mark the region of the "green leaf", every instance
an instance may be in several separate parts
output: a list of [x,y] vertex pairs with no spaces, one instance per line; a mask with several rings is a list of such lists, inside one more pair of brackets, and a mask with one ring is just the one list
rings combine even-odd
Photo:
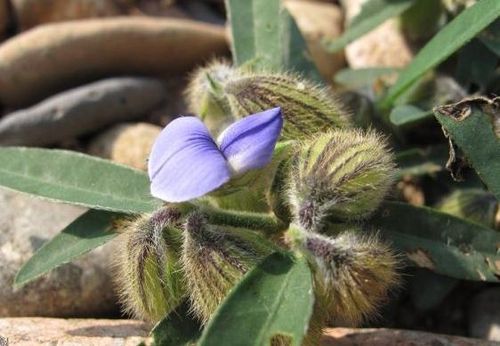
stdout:
[[18,287],[22,286],[57,267],[69,262],[102,245],[115,237],[117,233],[113,232],[113,221],[118,215],[115,213],[104,211],[91,210],[84,213],[64,229],[63,231],[47,242],[23,265],[17,274],[14,281],[14,285]]
[[460,281],[454,278],[451,278],[447,276],[437,274],[425,269],[417,268],[415,275],[409,279],[409,293],[414,306],[421,311],[427,311],[436,308],[457,285]]
[[79,205],[94,209],[99,209],[127,213],[149,212],[160,206],[161,202],[152,198],[149,191],[149,181],[146,174],[102,159],[70,151],[49,149],[10,147],[0,148],[0,186],[45,198],[54,201]]
[[397,98],[426,72],[436,66],[443,61],[478,34],[482,30],[495,20],[500,14],[500,1],[496,0],[481,0],[465,10],[449,23],[424,46],[413,60],[400,75],[396,83],[389,90],[381,105],[387,109],[394,103]]
[[468,161],[476,171],[481,180],[485,183],[489,190],[500,200],[500,141],[496,136],[493,127],[493,117],[498,115],[498,107],[500,107],[500,99],[490,100],[483,98],[477,98],[475,99],[468,99],[455,104],[443,106],[435,108],[435,115],[437,119],[442,125],[452,142],[460,148],[465,155]]
[[202,328],[201,324],[192,317],[192,313],[190,311],[188,302],[185,301],[177,307],[174,311],[170,313],[153,328],[152,333],[155,346],[185,346],[193,344],[200,337]]
[[434,146],[436,147],[420,148],[415,148],[400,152],[396,154],[396,161],[398,165],[397,178],[398,180],[407,175],[414,176],[428,175],[433,174],[444,170],[444,165],[448,156],[448,149],[444,146]]
[[226,0],[226,6],[231,26],[233,59],[238,66],[247,64],[258,70],[275,71],[287,71],[292,70],[303,73],[305,76],[319,81],[321,78],[308,53],[306,44],[295,22],[283,5],[282,0]]
[[495,54],[500,57],[500,19],[497,19],[484,31],[479,35],[479,39]]
[[368,68],[354,69],[346,68],[341,70],[335,75],[334,80],[335,82],[351,89],[356,89],[362,87],[371,85],[381,77],[397,73],[398,69],[394,68],[384,67],[375,67],[373,68]]
[[391,123],[397,126],[411,125],[419,122],[426,119],[430,118],[433,114],[431,110],[427,111],[421,109],[415,106],[408,104],[400,105],[393,108],[390,114],[390,119]]
[[340,50],[353,41],[374,29],[389,19],[398,16],[411,7],[415,0],[368,0],[363,6],[359,14],[353,18],[348,28],[340,37],[333,41],[325,43],[326,49],[330,52],[335,52]]
[[474,39],[463,47],[459,52],[456,70],[456,78],[464,88],[470,89],[470,85],[473,85],[481,88],[479,89],[484,91],[493,78],[499,60],[495,53],[489,49],[478,39]]
[[386,238],[407,255],[409,262],[419,267],[429,269],[437,273],[460,279],[500,282],[500,255],[499,251],[500,239],[500,232],[496,232],[481,225],[452,216],[427,207],[417,207],[409,204],[394,202],[384,202],[378,213],[371,218],[370,225],[375,227]]
[[281,335],[289,337],[293,340],[292,345],[300,345],[305,334],[312,312],[314,302],[311,273],[307,263],[303,258],[291,258],[284,254],[274,253],[266,258],[262,263],[249,272],[231,292],[218,309],[205,329],[199,345],[204,346],[212,345],[221,346],[229,345],[250,346],[268,345],[274,335]]

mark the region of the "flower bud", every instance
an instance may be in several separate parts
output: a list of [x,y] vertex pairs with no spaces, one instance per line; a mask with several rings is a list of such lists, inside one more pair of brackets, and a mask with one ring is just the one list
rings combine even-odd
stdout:
[[285,121],[282,135],[282,139],[299,139],[330,129],[350,126],[350,121],[332,95],[325,90],[309,82],[294,76],[275,74],[259,74],[251,76],[244,76],[227,82],[224,89],[228,97],[233,114],[243,117],[243,116],[277,106],[281,107]]
[[163,208],[150,215],[143,215],[134,220],[124,224],[119,239],[120,248],[115,263],[115,280],[124,309],[136,318],[144,319],[156,322],[160,320],[178,305],[185,294],[179,259],[182,240],[182,235],[179,223],[180,213],[174,208]]
[[361,236],[355,231],[347,231],[334,238],[302,230],[293,225],[289,230],[287,235],[294,248],[305,255],[312,266],[314,274],[315,290],[317,300],[328,320],[334,323],[355,326],[375,314],[377,309],[385,300],[390,289],[398,283],[399,276],[397,272],[399,261],[397,257],[388,246],[380,241],[374,236]]
[[320,135],[303,143],[295,158],[291,173],[289,185],[289,197],[295,216],[304,228],[320,230],[328,220],[333,221],[350,221],[365,218],[377,208],[389,189],[393,180],[394,163],[393,156],[388,150],[385,141],[373,131],[365,132],[352,129],[338,129]]
[[228,101],[224,94],[224,87],[227,82],[237,77],[239,73],[227,63],[217,60],[206,66],[198,69],[192,74],[190,82],[185,93],[189,111],[199,116],[203,121],[213,136],[218,135],[225,127],[236,119],[232,116]]
[[437,205],[437,209],[443,212],[462,218],[470,220],[491,228],[495,228],[495,220],[499,205],[494,195],[486,191],[479,189],[463,189],[455,191],[446,197]]
[[183,267],[186,277],[192,309],[202,322],[206,323],[232,287],[240,280],[245,273],[259,262],[266,256],[275,251],[275,247],[257,234],[247,230],[209,225],[202,213],[194,212],[188,218],[185,225],[185,238],[183,247],[182,260]]

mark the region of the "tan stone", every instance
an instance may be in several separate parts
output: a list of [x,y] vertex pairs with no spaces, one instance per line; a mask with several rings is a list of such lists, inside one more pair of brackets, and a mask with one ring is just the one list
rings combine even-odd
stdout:
[[12,4],[15,14],[19,30],[23,31],[35,26],[46,23],[72,20],[86,18],[115,16],[120,14],[121,12],[115,2],[111,0],[17,0],[12,0]]
[[31,104],[45,97],[83,82],[109,76],[126,74],[168,76],[185,72],[213,55],[227,53],[227,45],[222,27],[186,20],[131,17],[81,20],[40,26],[17,36],[0,46],[0,101],[7,106],[17,106]]
[[0,336],[8,339],[10,345],[23,346],[42,345],[75,346],[79,345],[92,346],[136,346],[143,342],[147,345],[151,344],[148,334],[151,327],[140,321],[128,320],[84,319],[71,319],[37,318],[25,317],[27,318],[8,318],[0,319]]
[[[398,18],[394,18],[388,20],[378,27],[347,46],[345,50],[346,58],[348,63],[351,68],[388,67],[402,67],[408,64],[414,56],[404,36],[399,24]],[[343,0],[342,3],[346,16],[346,24],[360,12],[362,5],[368,0]]]
[[322,42],[324,39],[331,40],[340,36],[342,32],[343,20],[342,12],[338,6],[322,2],[302,1],[296,1],[287,1],[285,5],[296,22],[307,43],[308,49],[320,73],[326,81],[331,81],[334,74],[345,65],[344,51],[333,54],[326,51]]
[[[131,320],[75,319],[26,318],[5,318],[0,320],[0,336],[8,338],[11,345],[21,346],[38,345],[78,346],[82,345],[95,346],[135,346],[142,342],[146,345],[151,345],[152,341],[149,333],[151,326],[139,321]],[[429,346],[442,345],[465,346],[482,346],[497,345],[497,343],[463,337],[443,335],[417,331],[386,329],[329,328],[325,330],[320,346],[356,346],[360,345],[381,346]]]
[[120,124],[113,127],[98,136],[90,143],[88,151],[91,154],[133,167],[142,170],[147,170],[147,159],[154,141],[161,131],[161,127],[146,123],[137,123],[135,124]]
[[356,346],[360,345],[379,346],[413,346],[417,345],[422,346],[448,345],[459,346],[490,346],[498,345],[498,343],[463,337],[437,334],[419,331],[388,329],[383,328],[379,329],[331,328],[325,330],[321,345],[324,346]]

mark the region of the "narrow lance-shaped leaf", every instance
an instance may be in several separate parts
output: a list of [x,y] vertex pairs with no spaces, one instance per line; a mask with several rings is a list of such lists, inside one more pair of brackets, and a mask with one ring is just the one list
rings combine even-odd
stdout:
[[374,67],[370,68],[366,68],[354,69],[346,68],[341,70],[337,72],[334,78],[335,82],[344,86],[350,89],[357,89],[361,87],[370,86],[382,77],[397,74],[399,70],[397,68],[387,67]]
[[444,146],[436,146],[425,148],[415,148],[396,153],[396,160],[398,165],[397,180],[407,175],[418,176],[430,174],[434,174],[443,170],[444,170],[444,166],[448,153],[448,149]]
[[394,202],[384,202],[378,213],[371,218],[370,223],[386,238],[407,255],[409,262],[419,267],[429,269],[437,273],[460,279],[500,282],[500,255],[498,248],[500,241],[500,233],[475,223],[464,220],[435,210],[427,207],[417,207],[409,204]]
[[269,256],[259,265],[249,272],[231,292],[218,309],[205,329],[199,344],[201,346],[215,345],[220,346],[231,346],[237,344],[241,346],[251,345],[253,346],[268,345],[273,336],[278,335],[289,337],[292,341],[292,345],[300,346],[308,325],[314,304],[311,273],[306,261],[302,258],[293,259],[284,254],[276,253]]
[[233,58],[238,66],[247,64],[257,69],[270,71],[293,70],[299,72],[312,79],[321,80],[313,63],[308,56],[306,44],[295,22],[286,9],[281,0],[226,0],[226,6],[231,25]]
[[150,212],[160,206],[161,202],[152,198],[149,189],[149,180],[145,173],[113,163],[109,161],[70,151],[49,149],[12,147],[0,148],[0,186],[45,198],[54,201],[79,205],[94,209],[99,209],[127,213]]
[[401,14],[413,4],[415,0],[370,0],[365,3],[357,16],[353,18],[347,30],[338,38],[331,42],[325,43],[327,50],[331,52],[339,51],[347,45],[380,25],[390,18],[395,17]]
[[413,60],[400,75],[397,81],[389,90],[381,105],[385,108],[389,108],[400,95],[406,90],[427,71],[433,68],[443,61],[474,37],[496,19],[500,14],[500,1],[496,0],[481,0],[465,10],[447,25],[424,46]]
[[170,313],[153,328],[152,333],[155,346],[177,346],[192,345],[200,337],[202,328],[199,322],[193,316],[190,310],[188,302],[186,300]]
[[[435,116],[443,127],[453,143],[457,145],[464,153],[468,161],[476,171],[481,180],[485,183],[489,190],[500,200],[500,140],[496,135],[493,126],[495,116],[500,118],[500,99],[489,100],[485,98],[477,98],[462,101],[455,104],[438,107],[435,110]],[[451,156],[447,167],[451,167],[455,166]],[[453,147],[449,148],[453,154]]]
[[69,225],[60,233],[46,243],[22,266],[15,279],[15,286],[20,287],[59,266],[69,262],[102,245],[115,237],[117,233],[113,232],[113,220],[120,215],[115,213],[104,211],[91,210],[84,213]]
[[423,110],[415,106],[409,104],[405,104],[394,107],[391,112],[389,118],[392,124],[398,126],[404,126],[413,125],[426,119],[431,118],[433,114],[431,110]]

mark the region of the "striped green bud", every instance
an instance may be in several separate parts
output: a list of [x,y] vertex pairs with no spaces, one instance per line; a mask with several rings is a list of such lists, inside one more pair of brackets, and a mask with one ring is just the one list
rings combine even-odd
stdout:
[[183,269],[185,273],[192,309],[196,316],[205,324],[233,286],[239,281],[246,272],[275,250],[275,246],[258,235],[248,230],[216,226],[208,224],[204,215],[197,211],[188,216],[185,226],[185,237],[182,256]]
[[232,123],[235,119],[231,114],[229,103],[227,98],[224,94],[224,88],[227,82],[237,77],[239,73],[227,63],[217,60],[206,66],[198,69],[192,75],[185,93],[188,105],[188,110],[201,118],[211,133],[215,136],[219,134],[225,127]]
[[392,184],[395,166],[393,156],[388,150],[385,141],[373,131],[365,132],[353,129],[338,129],[318,135],[314,138],[304,142],[296,155],[291,171],[289,186],[289,196],[295,217],[304,228],[320,230],[329,221],[349,221],[362,219],[367,217],[378,207]]
[[461,189],[455,191],[446,197],[436,206],[440,211],[462,218],[467,219],[491,228],[495,228],[495,219],[499,208],[499,204],[494,195],[484,190],[478,189]]
[[121,229],[122,233],[118,239],[120,247],[115,263],[115,280],[122,303],[126,312],[138,318],[156,322],[160,320],[177,306],[185,295],[183,280],[180,264],[180,250],[182,243],[181,225],[179,224],[180,212],[173,208],[163,208],[150,215],[143,215],[130,222],[126,222]]
[[276,144],[271,161],[264,167],[260,169],[251,170],[233,178],[227,183],[220,188],[209,195],[211,199],[219,208],[260,212],[269,212],[269,206],[266,199],[266,193],[272,184],[280,163],[284,160],[289,159],[292,154],[295,143],[292,141],[283,141]]
[[311,265],[314,274],[315,290],[318,306],[322,308],[322,312],[331,323],[344,325],[355,326],[375,315],[379,307],[386,299],[390,289],[396,286],[399,280],[398,270],[400,263],[398,258],[387,245],[383,243],[374,236],[360,235],[355,231],[346,231],[334,238],[303,230],[296,226],[291,226],[288,232],[287,236],[293,248],[305,255]]
[[332,94],[310,82],[295,76],[280,74],[258,74],[233,79],[225,84],[225,89],[233,114],[241,117],[275,107],[281,107],[285,121],[282,135],[282,139],[298,139],[313,135],[319,132],[334,128],[341,128],[350,126],[350,121],[345,112],[335,100]]

